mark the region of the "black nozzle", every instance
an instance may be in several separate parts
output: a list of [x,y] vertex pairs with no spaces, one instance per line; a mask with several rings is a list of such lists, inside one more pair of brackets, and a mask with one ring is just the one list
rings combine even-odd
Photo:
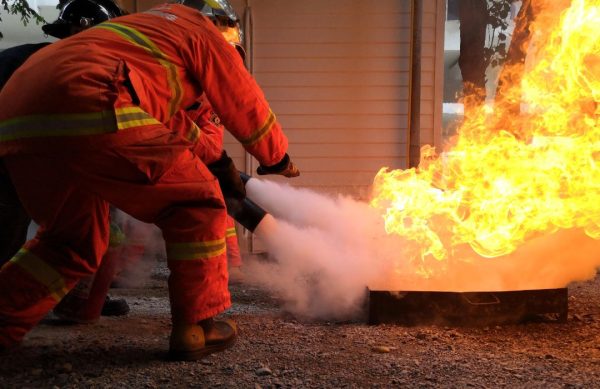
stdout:
[[225,198],[226,205],[228,214],[245,228],[253,232],[261,221],[266,216],[267,212],[258,205],[246,197],[242,200],[234,198]]
[[241,179],[244,184],[245,186],[251,177],[252,178],[251,176],[243,172],[239,172],[240,176]]

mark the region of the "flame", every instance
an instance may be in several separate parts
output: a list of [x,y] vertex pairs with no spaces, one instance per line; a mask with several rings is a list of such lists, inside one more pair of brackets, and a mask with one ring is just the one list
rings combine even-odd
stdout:
[[[387,234],[396,234],[408,240],[413,247],[412,260],[421,264],[420,273],[426,277],[431,269],[426,265],[430,260],[442,261],[452,256],[457,247],[468,244],[479,256],[490,258],[510,254],[526,241],[564,229],[581,228],[591,238],[600,239],[600,103],[600,0],[573,0],[568,8],[561,10],[539,10],[532,28],[533,34],[528,53],[528,70],[523,76],[520,84],[509,87],[505,99],[490,110],[484,108],[465,119],[452,143],[438,156],[432,147],[425,146],[422,150],[421,163],[417,169],[399,170],[381,169],[375,178],[371,206],[382,211]],[[520,103],[521,114],[513,114],[509,107]]]

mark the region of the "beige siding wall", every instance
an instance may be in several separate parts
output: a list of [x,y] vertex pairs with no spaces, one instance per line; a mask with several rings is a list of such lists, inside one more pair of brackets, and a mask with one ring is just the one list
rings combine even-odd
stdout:
[[[376,3],[353,0],[307,0],[303,1],[251,0],[249,3],[253,18],[252,41],[253,71],[290,140],[290,153],[301,169],[302,176],[289,182],[295,185],[314,188],[322,191],[365,196],[375,174],[381,166],[405,167],[407,158],[408,91],[410,60],[410,2],[401,0],[384,0]],[[254,162],[247,170],[252,171],[255,167]]]

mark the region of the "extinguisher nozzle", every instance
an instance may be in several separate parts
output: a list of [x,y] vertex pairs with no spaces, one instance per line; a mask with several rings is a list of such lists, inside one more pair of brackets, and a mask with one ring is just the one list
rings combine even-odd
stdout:
[[244,184],[245,185],[246,185],[248,181],[252,178],[251,176],[243,172],[239,172],[240,176],[241,179]]
[[265,216],[268,213],[258,205],[246,197],[242,200],[233,198],[225,198],[227,211],[230,216],[244,227],[252,232],[253,232]]

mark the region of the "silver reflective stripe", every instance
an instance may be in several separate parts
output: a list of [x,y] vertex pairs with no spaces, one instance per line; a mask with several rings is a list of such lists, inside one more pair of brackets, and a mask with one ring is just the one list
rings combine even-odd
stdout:
[[0,142],[27,138],[93,135],[113,132],[133,127],[162,124],[158,120],[151,116],[140,108],[136,106],[119,108],[112,111],[106,111],[94,113],[78,114],[43,115],[33,115],[14,118],[0,123]]

